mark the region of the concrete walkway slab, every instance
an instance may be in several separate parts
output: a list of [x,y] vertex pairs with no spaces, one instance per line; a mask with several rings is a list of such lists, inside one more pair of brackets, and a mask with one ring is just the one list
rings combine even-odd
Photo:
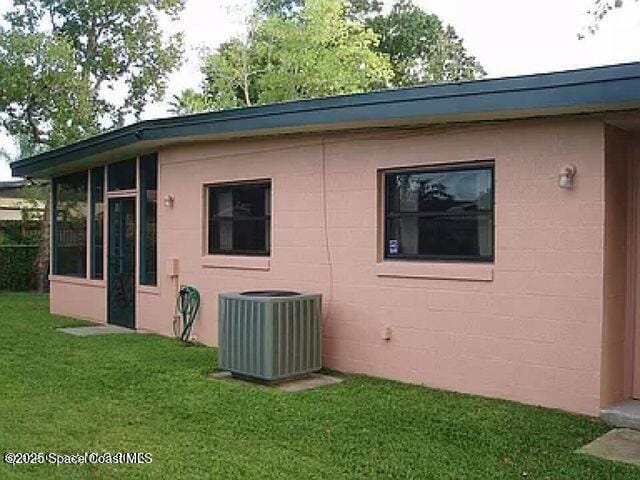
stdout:
[[251,381],[245,378],[240,378],[234,377],[230,372],[222,371],[211,374],[210,378],[220,380],[224,380],[250,384],[268,388],[272,388],[291,393],[304,391],[341,383],[342,379],[326,375],[313,373],[302,377],[295,378],[277,383],[270,384]]
[[128,334],[137,333],[135,330],[129,329],[115,325],[101,325],[99,326],[75,327],[62,328],[56,329],[60,332],[76,336],[88,336],[110,334]]
[[601,410],[600,417],[602,420],[614,426],[619,427],[636,429],[640,430],[640,401],[636,400],[627,400],[604,408]]
[[640,466],[640,431],[628,429],[614,429],[585,446],[580,449],[579,452],[600,458]]

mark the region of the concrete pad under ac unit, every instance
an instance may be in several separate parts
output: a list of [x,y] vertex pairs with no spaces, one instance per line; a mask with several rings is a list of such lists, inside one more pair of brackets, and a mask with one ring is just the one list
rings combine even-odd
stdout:
[[285,380],[275,383],[257,383],[248,379],[235,377],[230,372],[224,371],[220,371],[209,375],[213,379],[230,381],[255,385],[267,388],[272,388],[291,393],[304,391],[337,384],[343,381],[339,378],[315,373],[295,378]]

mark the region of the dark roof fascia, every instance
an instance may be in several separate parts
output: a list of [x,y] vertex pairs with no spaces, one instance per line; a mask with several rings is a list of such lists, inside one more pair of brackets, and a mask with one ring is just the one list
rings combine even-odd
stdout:
[[409,88],[282,103],[278,104],[143,121],[54,150],[12,163],[13,176],[37,176],[39,172],[55,169],[69,162],[85,159],[113,150],[158,142],[169,143],[213,135],[250,135],[256,132],[266,133],[270,131],[281,133],[287,129],[313,128],[318,130],[325,126],[333,129],[371,122],[396,122],[428,118],[429,123],[437,123],[439,119],[464,120],[465,116],[486,114],[512,112],[511,118],[531,116],[531,111],[543,116],[547,110],[556,114],[630,109],[640,107],[640,62],[626,64],[550,73]]

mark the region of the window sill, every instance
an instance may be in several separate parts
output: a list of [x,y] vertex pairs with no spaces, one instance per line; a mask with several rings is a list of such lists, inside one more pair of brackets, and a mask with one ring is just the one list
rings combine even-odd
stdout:
[[99,280],[68,276],[56,275],[49,275],[50,282],[57,283],[62,283],[71,284],[101,288],[105,287],[105,280]]
[[376,275],[380,277],[401,278],[413,278],[443,280],[474,281],[489,282],[493,281],[493,264],[448,263],[425,262],[386,261],[376,265]]
[[255,270],[266,271],[270,270],[270,257],[237,256],[223,255],[208,255],[201,258],[201,267],[208,268],[234,269],[239,270]]
[[155,286],[143,285],[138,285],[138,292],[142,294],[156,295],[160,295],[160,291],[159,287]]

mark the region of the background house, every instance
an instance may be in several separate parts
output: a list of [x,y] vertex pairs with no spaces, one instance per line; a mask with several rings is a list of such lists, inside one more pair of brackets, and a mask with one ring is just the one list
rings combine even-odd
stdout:
[[25,188],[29,183],[24,180],[0,182],[0,238],[4,238],[4,242],[22,243],[23,239],[37,237],[40,226],[40,222],[44,211],[44,201],[34,198],[30,198]]
[[22,221],[22,208],[25,206],[21,191],[27,182],[23,180],[18,180],[16,181],[10,181],[0,182],[0,221],[10,220],[17,221]]

